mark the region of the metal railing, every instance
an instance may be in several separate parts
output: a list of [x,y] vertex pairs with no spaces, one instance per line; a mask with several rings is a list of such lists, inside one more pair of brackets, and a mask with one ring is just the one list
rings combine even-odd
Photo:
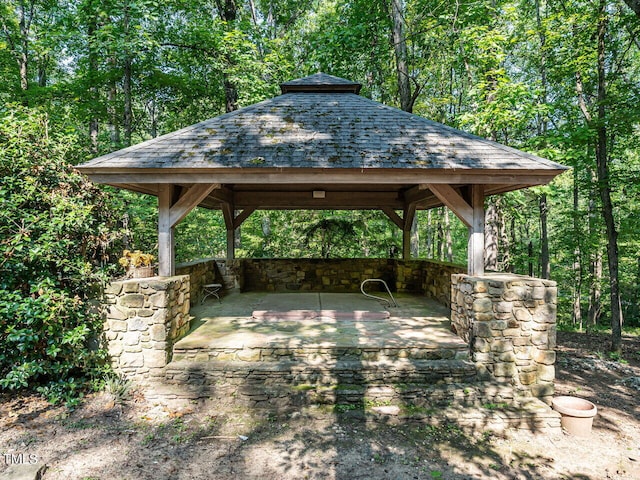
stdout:
[[[372,279],[368,279],[364,280],[361,284],[361,292],[367,297],[375,299],[381,302],[388,308],[392,306],[395,307],[399,307],[389,288],[386,282],[381,279],[374,278]],[[366,293],[364,288],[365,284],[370,282],[377,282],[383,284],[388,294],[392,301],[390,301],[382,297],[380,297]]]

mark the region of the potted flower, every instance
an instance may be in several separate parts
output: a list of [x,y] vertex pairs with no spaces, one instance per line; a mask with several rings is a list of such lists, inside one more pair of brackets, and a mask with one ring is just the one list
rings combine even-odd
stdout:
[[153,255],[144,253],[139,250],[134,251],[124,250],[123,255],[119,260],[119,264],[125,268],[127,272],[126,274],[127,278],[141,278],[154,276],[154,268],[151,263],[156,259]]

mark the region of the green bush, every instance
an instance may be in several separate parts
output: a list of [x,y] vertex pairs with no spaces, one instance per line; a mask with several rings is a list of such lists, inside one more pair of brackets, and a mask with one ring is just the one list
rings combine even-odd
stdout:
[[106,353],[99,348],[101,322],[91,300],[91,291],[102,281],[100,266],[110,261],[110,250],[117,236],[116,223],[117,212],[110,208],[110,197],[80,175],[72,166],[82,153],[73,134],[50,134],[46,115],[20,106],[10,106],[0,110],[0,389],[8,390],[23,389],[37,390],[51,400],[72,403],[77,398],[82,387],[91,377],[103,375]]

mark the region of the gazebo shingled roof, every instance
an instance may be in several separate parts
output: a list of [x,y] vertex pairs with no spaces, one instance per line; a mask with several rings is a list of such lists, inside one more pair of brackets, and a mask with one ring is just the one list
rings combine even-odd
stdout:
[[233,232],[255,209],[382,209],[405,233],[405,256],[408,250],[408,235],[415,210],[446,205],[470,227],[470,272],[482,273],[479,232],[483,229],[484,196],[547,183],[567,168],[559,164],[358,96],[360,83],[321,73],[281,84],[282,95],[199,123],[178,131],[93,159],[77,168],[94,181],[159,196],[160,274],[173,274],[173,246],[163,246],[163,236],[171,239],[173,227],[196,205],[223,209],[228,231],[228,256],[233,257]]

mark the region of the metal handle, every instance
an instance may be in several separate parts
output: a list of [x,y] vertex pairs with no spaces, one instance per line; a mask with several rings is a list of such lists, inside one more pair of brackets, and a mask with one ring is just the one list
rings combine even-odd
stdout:
[[[384,303],[388,309],[392,305],[397,308],[398,305],[393,296],[387,284],[384,280],[375,278],[373,279],[368,279],[364,280],[361,284],[361,292],[367,297],[375,299]],[[365,292],[364,287],[367,282],[379,282],[383,284],[393,303],[388,300],[384,298],[369,294]]]

